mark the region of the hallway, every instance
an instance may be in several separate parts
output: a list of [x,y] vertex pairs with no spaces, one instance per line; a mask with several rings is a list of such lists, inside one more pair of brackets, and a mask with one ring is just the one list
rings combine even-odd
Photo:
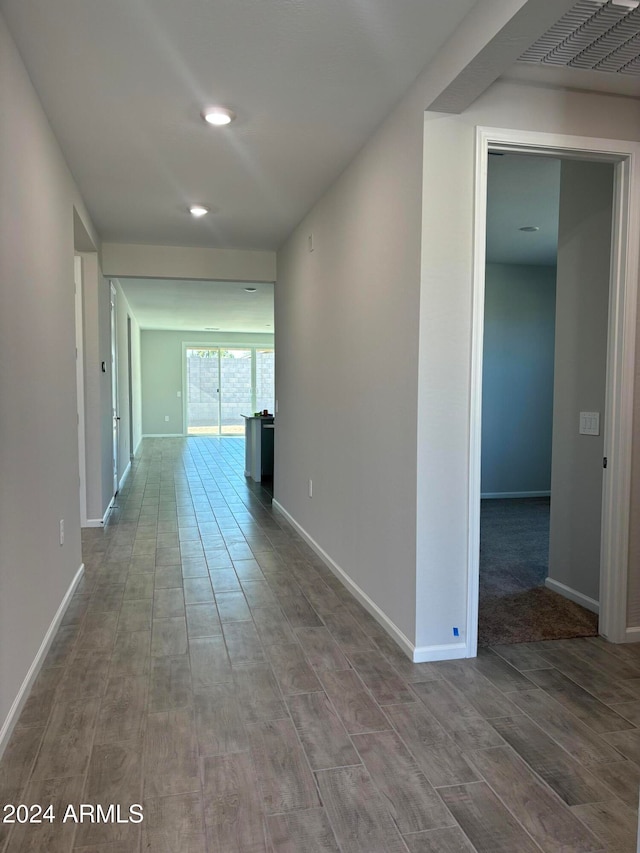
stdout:
[[[85,574],[0,764],[2,803],[53,803],[54,823],[0,825],[0,852],[105,853],[419,853],[635,850],[640,744],[640,647],[609,646],[597,638],[485,649],[476,660],[413,665],[302,541],[271,510],[269,492],[243,477],[244,443],[240,438],[147,439],[104,530],[84,530]],[[124,821],[132,804],[144,804],[143,823],[61,822],[68,804],[118,805]]]

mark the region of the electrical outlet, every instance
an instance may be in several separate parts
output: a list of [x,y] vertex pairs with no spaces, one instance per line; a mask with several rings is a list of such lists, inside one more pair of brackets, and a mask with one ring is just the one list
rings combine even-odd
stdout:
[[64,519],[59,520],[59,544],[62,545],[64,544]]
[[164,417],[164,421],[167,422],[169,422],[170,419],[168,415],[165,415]]
[[312,479],[309,479],[308,484],[308,492],[309,498],[313,498],[313,484]]

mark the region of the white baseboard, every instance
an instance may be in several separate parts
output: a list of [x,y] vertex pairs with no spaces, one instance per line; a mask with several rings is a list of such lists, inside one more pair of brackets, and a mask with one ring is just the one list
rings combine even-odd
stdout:
[[142,444],[142,441],[144,437],[142,435],[132,455],[132,459],[138,456],[139,451]]
[[87,519],[83,527],[92,528],[99,528],[104,526],[105,522],[103,517],[103,519]]
[[578,604],[590,611],[595,613],[599,613],[599,602],[585,595],[562,583],[548,577],[545,580],[545,586],[553,591]]
[[640,627],[629,627],[625,629],[625,633],[623,641],[625,643],[635,643],[640,642]]
[[548,490],[546,491],[534,491],[512,492],[491,492],[481,493],[481,499],[499,499],[522,498],[545,497],[550,497],[552,493]]
[[125,482],[131,469],[131,461],[129,461],[121,478],[119,482],[119,489],[120,491],[123,487]]
[[3,754],[35,680],[41,668],[72,597],[84,573],[84,564],[81,564],[69,586],[46,632],[39,649],[27,673],[18,693],[0,730],[0,759]]
[[275,498],[272,502],[273,508],[285,518],[288,522],[322,560],[332,572],[398,644],[414,663],[467,657],[467,648],[465,643],[439,646],[415,647],[411,641],[362,589],[350,577]]
[[168,434],[143,434],[142,438],[181,438],[185,437],[183,433]]
[[462,642],[461,643],[416,647],[414,648],[413,657],[413,662],[417,663],[459,659],[465,658],[469,657],[466,643]]

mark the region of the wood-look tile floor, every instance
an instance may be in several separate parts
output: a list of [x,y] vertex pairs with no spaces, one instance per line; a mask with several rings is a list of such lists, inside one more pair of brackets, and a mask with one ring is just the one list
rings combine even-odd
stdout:
[[[271,508],[269,492],[244,480],[242,439],[147,440],[105,529],[84,531],[85,576],[67,612],[0,765],[0,802],[54,805],[55,824],[0,825],[0,851],[51,853],[372,853],[493,853],[634,851],[640,774],[640,646],[615,647],[595,638],[486,649],[476,660],[414,665]],[[61,823],[66,805],[118,804],[125,818],[132,803],[144,804],[143,823]]]

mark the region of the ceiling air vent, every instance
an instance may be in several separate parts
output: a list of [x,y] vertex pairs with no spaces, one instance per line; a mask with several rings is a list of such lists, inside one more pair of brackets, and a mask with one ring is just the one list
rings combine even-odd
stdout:
[[525,62],[551,64],[600,71],[636,75],[640,74],[640,6],[640,0],[578,0],[574,7],[528,49],[519,59]]

